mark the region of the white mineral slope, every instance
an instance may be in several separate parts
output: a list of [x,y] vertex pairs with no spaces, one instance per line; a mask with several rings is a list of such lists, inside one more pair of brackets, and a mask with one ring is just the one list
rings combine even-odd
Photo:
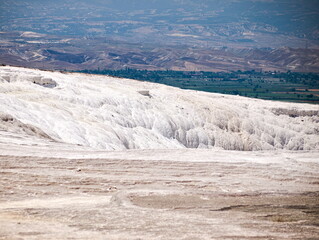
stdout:
[[109,150],[140,149],[171,149],[194,148],[211,148],[229,150],[273,150],[277,149],[296,150],[319,150],[319,106],[315,105],[277,102],[252,99],[242,97],[185,90],[158,84],[103,76],[43,71],[38,70],[4,66],[0,68],[0,124],[1,140],[3,144],[7,141],[20,141],[12,135],[27,135],[40,141],[56,142],[60,144],[79,145],[92,149]]

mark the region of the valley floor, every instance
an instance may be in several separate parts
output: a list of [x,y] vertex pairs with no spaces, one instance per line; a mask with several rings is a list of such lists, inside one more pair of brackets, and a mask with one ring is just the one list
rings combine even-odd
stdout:
[[319,152],[243,152],[216,150],[136,150],[113,152],[94,151],[73,146],[64,146],[54,143],[26,145],[1,141],[0,147],[0,239],[315,239],[319,237],[319,169]]

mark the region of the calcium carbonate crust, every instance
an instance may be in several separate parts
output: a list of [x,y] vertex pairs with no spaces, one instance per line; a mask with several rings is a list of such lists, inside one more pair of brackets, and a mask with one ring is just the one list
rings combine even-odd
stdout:
[[112,150],[137,149],[215,148],[229,150],[241,150],[245,151],[282,149],[291,150],[319,150],[319,107],[315,105],[266,101],[235,96],[184,90],[163,85],[126,79],[93,75],[44,71],[6,66],[0,68],[0,131],[21,132],[65,143],[81,145],[97,149]]

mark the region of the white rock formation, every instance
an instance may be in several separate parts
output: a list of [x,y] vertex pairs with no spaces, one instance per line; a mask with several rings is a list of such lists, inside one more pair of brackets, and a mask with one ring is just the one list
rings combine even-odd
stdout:
[[205,148],[216,148],[230,150],[271,150],[276,149],[299,150],[319,150],[319,105],[287,103],[245,98],[244,97],[184,90],[163,85],[110,77],[93,75],[53,72],[13,67],[0,67],[0,131],[13,132],[21,132],[35,136],[53,139],[58,142],[81,145],[97,149],[113,150],[132,149]]

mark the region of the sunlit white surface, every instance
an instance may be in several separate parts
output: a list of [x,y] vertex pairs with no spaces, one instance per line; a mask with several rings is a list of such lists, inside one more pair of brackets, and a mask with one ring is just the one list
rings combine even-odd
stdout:
[[13,67],[0,67],[0,121],[1,143],[18,141],[19,137],[13,138],[14,134],[24,134],[39,142],[43,140],[74,145],[78,145],[92,149],[109,150],[140,149],[171,149],[194,148],[210,148],[230,150],[274,150],[278,149],[295,150],[319,150],[319,107],[316,105],[276,102],[226,95],[185,90],[162,85],[125,79],[93,75],[53,72]]

